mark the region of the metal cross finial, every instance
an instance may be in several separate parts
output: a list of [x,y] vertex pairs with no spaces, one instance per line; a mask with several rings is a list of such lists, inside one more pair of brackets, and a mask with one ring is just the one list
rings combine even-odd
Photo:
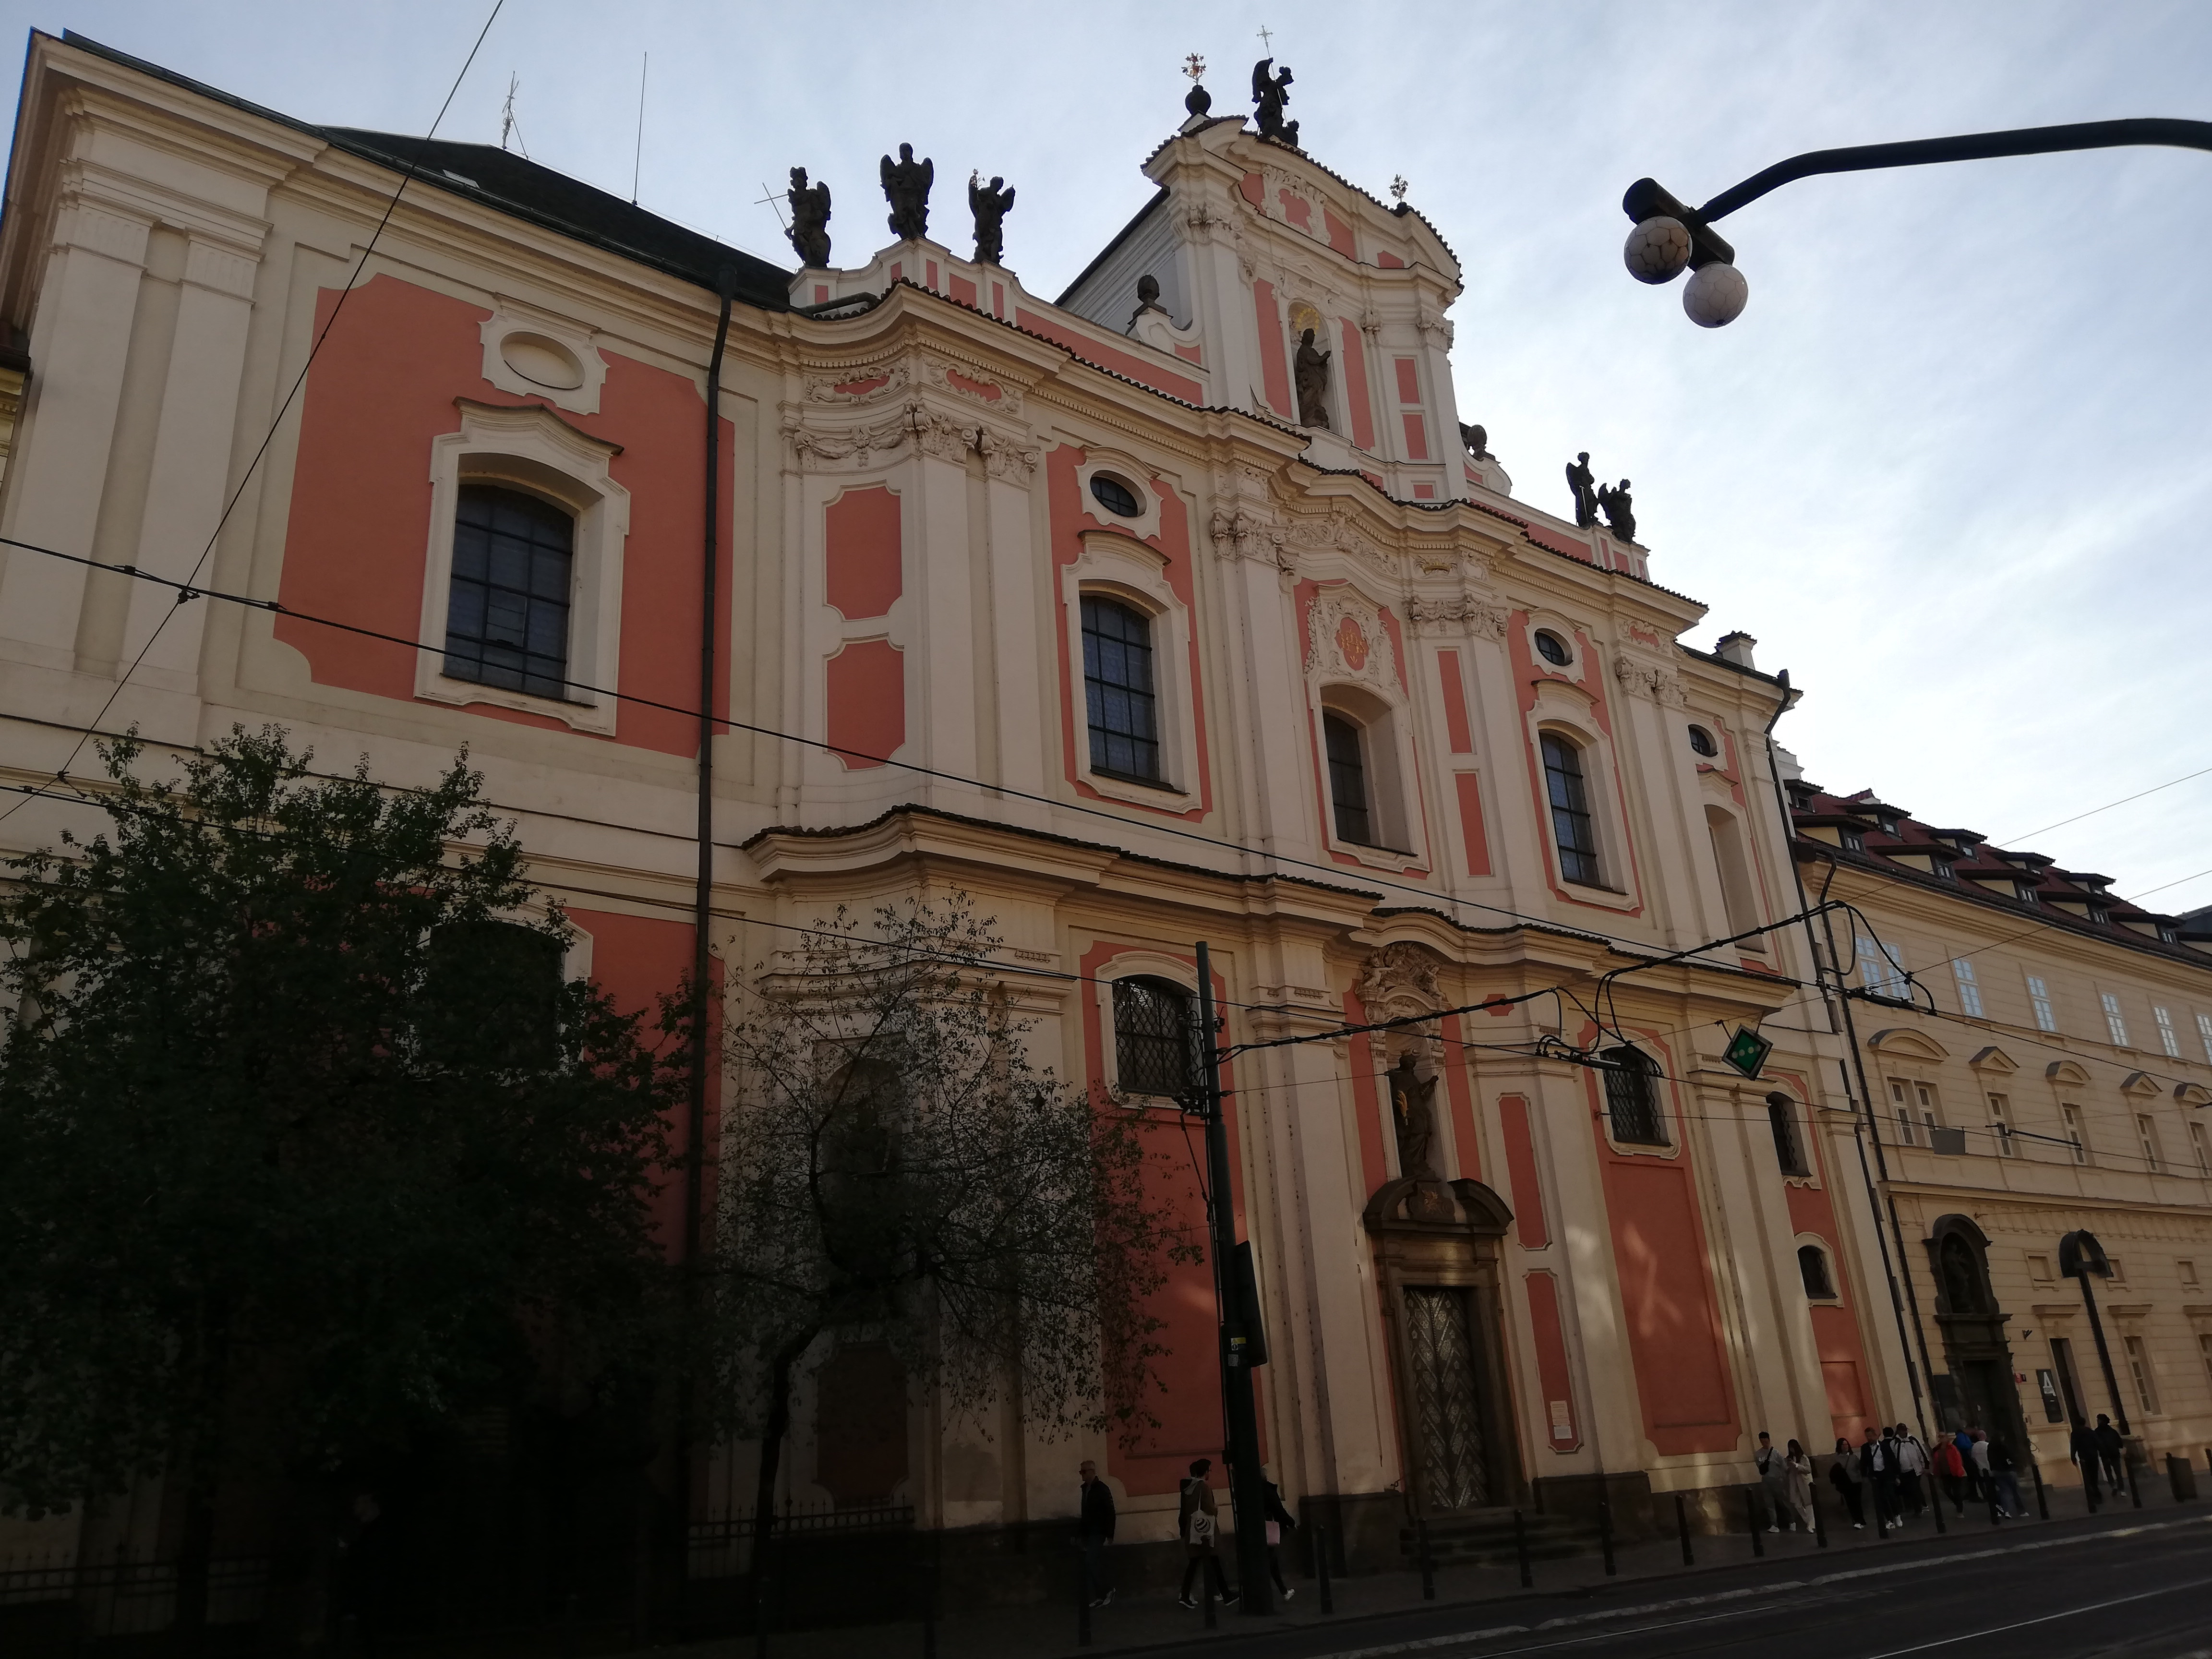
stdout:
[[1272,55],[1272,36],[1270,31],[1264,27],[1258,32],[1259,38],[1262,38],[1263,45],[1269,55]]
[[784,225],[783,206],[784,198],[763,182],[762,186],[766,193],[755,204],[769,204],[774,208],[781,227],[788,229]]
[[1193,53],[1187,56],[1182,72],[1195,83],[1202,77],[1206,69],[1205,62],[1199,54]]
[[1389,186],[1389,191],[1395,200],[1402,204],[1410,188],[1407,181],[1401,173],[1394,176]]

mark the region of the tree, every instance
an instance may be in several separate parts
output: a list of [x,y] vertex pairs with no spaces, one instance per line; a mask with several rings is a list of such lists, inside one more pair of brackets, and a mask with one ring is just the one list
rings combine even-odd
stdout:
[[725,1042],[736,1097],[723,1122],[712,1304],[720,1353],[714,1391],[736,1427],[759,1433],[754,1569],[760,1569],[795,1380],[822,1338],[836,1334],[880,1340],[951,1413],[974,1410],[1012,1389],[1030,1425],[1139,1432],[1149,1425],[1161,1323],[1143,1304],[1165,1282],[1167,1261],[1198,1261],[1201,1253],[1146,1178],[1152,1154],[1131,1115],[1034,1066],[993,957],[1000,939],[960,897],[878,909],[866,924],[843,908],[757,972]]
[[323,1471],[520,1389],[605,1389],[639,1339],[662,1275],[648,1216],[672,1081],[637,1026],[594,987],[561,976],[571,926],[531,888],[514,830],[484,807],[464,756],[430,789],[388,792],[367,774],[319,781],[275,727],[219,741],[170,782],[142,782],[135,740],[104,747],[109,832],[14,861],[18,886],[0,899],[0,986],[14,994],[0,1070],[0,1493],[14,1506],[53,1510],[162,1469],[188,1483],[185,1564],[204,1563],[215,1488],[228,1474],[254,1467]]

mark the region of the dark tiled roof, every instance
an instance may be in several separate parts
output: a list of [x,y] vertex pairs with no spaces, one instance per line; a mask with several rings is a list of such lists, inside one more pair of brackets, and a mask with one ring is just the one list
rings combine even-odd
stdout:
[[404,174],[414,164],[414,181],[482,202],[495,210],[713,290],[725,268],[734,275],[736,298],[763,309],[785,310],[791,273],[749,253],[641,209],[626,200],[494,146],[458,143],[337,127],[321,127],[251,102],[70,31],[63,37],[68,44],[222,104],[325,140],[335,147]]

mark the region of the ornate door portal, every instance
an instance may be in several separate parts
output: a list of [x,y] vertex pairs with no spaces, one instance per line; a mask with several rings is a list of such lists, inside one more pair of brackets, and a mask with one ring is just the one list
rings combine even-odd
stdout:
[[1468,1510],[1491,1503],[1476,1363],[1467,1291],[1457,1287],[1408,1285],[1403,1289],[1407,1353],[1415,1422],[1411,1440],[1421,1456],[1419,1486],[1428,1506],[1438,1510]]

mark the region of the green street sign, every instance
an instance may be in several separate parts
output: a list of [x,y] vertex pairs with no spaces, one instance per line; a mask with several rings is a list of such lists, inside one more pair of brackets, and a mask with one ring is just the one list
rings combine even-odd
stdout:
[[1773,1045],[1753,1030],[1738,1026],[1723,1055],[1729,1064],[1748,1079],[1757,1080]]

